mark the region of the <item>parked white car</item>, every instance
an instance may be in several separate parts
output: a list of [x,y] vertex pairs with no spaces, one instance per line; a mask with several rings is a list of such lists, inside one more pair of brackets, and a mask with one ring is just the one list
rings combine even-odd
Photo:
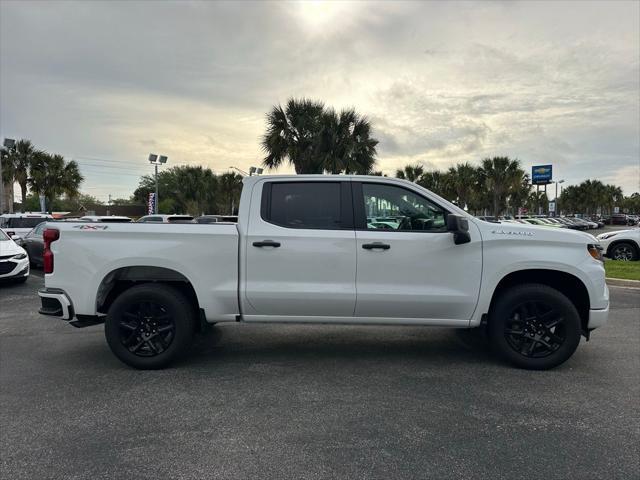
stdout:
[[1,228],[0,230],[0,280],[11,280],[15,282],[22,282],[26,281],[30,273],[29,266],[29,258],[25,250],[14,242]]
[[[114,355],[133,368],[162,368],[187,351],[199,322],[310,323],[431,326],[459,328],[486,328],[494,349],[507,360],[521,368],[548,369],[566,361],[576,349],[581,338],[607,322],[609,299],[601,253],[592,234],[565,229],[483,222],[413,182],[377,176],[294,175],[245,177],[237,223],[187,224],[124,224],[50,223],[44,231],[45,288],[39,291],[43,314],[57,316],[79,327],[105,322],[106,339]],[[368,222],[368,218],[394,218],[397,222]]]
[[13,232],[13,236],[22,238],[39,224],[45,221],[54,219],[50,214],[42,213],[15,213],[13,214],[4,214],[0,215],[0,228],[4,229],[7,232]]
[[633,229],[613,231],[602,234],[597,237],[598,241],[603,248],[605,256],[615,260],[636,261],[640,259],[640,228]]
[[137,223],[189,223],[194,221],[194,217],[189,215],[169,214],[154,214],[141,217],[137,220]]

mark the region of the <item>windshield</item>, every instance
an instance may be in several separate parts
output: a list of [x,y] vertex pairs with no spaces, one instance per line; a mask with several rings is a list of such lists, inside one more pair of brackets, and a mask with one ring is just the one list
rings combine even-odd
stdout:
[[1,230],[0,231],[0,241],[7,241],[11,239]]

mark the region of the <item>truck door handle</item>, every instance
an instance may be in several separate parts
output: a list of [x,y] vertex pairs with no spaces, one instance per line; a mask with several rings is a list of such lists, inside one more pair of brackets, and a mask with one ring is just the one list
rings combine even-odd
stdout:
[[270,240],[263,240],[265,241],[261,241],[253,242],[253,246],[258,247],[280,247],[281,243]]
[[369,250],[375,249],[379,249],[386,250],[390,249],[390,245],[379,242],[373,242],[375,243],[363,244],[361,248]]

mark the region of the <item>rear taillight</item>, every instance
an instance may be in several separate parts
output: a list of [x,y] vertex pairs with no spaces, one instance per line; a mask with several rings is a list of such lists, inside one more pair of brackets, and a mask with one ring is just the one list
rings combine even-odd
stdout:
[[45,274],[53,273],[54,265],[54,258],[53,253],[50,249],[51,243],[59,239],[60,234],[59,231],[60,230],[48,228],[44,230],[43,237],[44,242],[43,259],[43,269]]

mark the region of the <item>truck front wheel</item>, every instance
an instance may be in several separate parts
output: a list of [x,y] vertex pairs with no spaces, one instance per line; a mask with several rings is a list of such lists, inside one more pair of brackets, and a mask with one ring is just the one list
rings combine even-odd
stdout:
[[142,284],[128,289],[118,296],[109,309],[105,324],[105,336],[111,351],[125,364],[138,369],[155,369],[164,368],[177,358],[186,352],[192,341],[194,329],[195,315],[194,309],[187,298],[177,290],[169,286],[160,284]]
[[562,293],[545,285],[535,284],[527,284],[511,288],[501,293],[490,313],[489,322],[489,336],[493,347],[500,355],[511,363],[522,368],[536,370],[550,369],[561,364],[571,357],[580,342],[581,328],[580,317],[573,303]]

